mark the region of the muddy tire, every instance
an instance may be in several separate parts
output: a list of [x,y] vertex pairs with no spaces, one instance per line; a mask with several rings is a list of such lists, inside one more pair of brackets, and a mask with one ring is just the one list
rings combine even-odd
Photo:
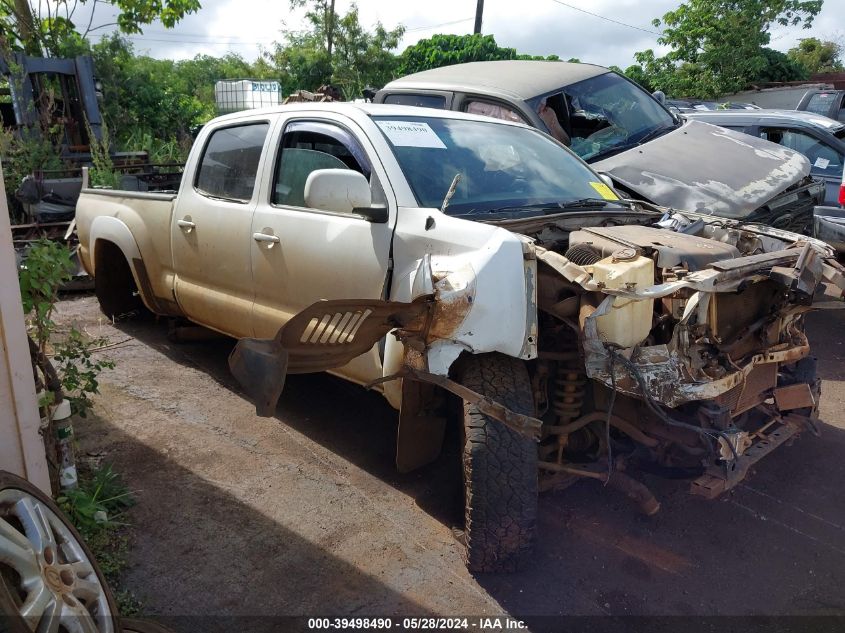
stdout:
[[[51,499],[25,480],[5,471],[0,472],[0,582],[0,631],[11,633],[30,633],[34,630],[76,630],[80,616],[90,619],[90,630],[100,633],[118,633],[121,629],[116,603],[101,571],[81,536]],[[20,616],[26,604],[29,623]]]
[[95,294],[98,300],[101,310],[110,320],[123,320],[147,313],[128,263],[118,247],[110,243],[104,243],[97,246],[97,259],[95,263],[94,278]]
[[[464,441],[462,458],[465,493],[464,559],[471,572],[504,572],[516,570],[532,548],[535,532],[538,493],[537,446],[534,441],[510,429],[498,421],[480,413],[474,405],[463,402]],[[500,354],[484,354],[467,357],[462,363],[458,377],[461,383],[479,393],[503,404],[515,412],[530,415],[535,414],[530,379],[524,361]]]

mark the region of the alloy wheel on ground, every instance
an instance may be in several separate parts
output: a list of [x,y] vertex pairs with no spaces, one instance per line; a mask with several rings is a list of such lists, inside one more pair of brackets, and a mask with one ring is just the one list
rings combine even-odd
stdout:
[[52,500],[24,480],[8,473],[0,472],[0,604],[5,626],[13,633],[28,631],[56,633],[113,633],[120,630],[114,600],[90,552],[77,531],[72,527]]

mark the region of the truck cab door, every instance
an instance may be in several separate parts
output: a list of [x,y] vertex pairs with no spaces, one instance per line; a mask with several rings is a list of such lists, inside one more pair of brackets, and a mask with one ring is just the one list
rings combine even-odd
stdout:
[[270,121],[251,120],[214,129],[205,138],[205,144],[192,182],[185,182],[176,203],[172,220],[171,237],[175,277],[174,284],[175,297],[182,310],[193,321],[236,337],[252,336],[251,318],[253,295],[251,280],[251,224],[257,198],[257,179],[269,134]]
[[[321,300],[377,300],[383,297],[388,276],[391,241],[396,218],[395,200],[384,173],[366,136],[352,121],[341,122],[305,117],[287,120],[275,149],[269,195],[258,202],[251,227],[251,259],[255,297],[252,315],[253,329],[257,338],[273,338],[282,326],[303,309]],[[373,202],[387,205],[387,222],[374,222],[354,213],[336,213],[308,207],[305,200],[305,184],[311,172],[324,169],[350,169],[362,174],[369,180]],[[381,376],[381,361],[375,347],[336,372],[355,382],[367,382]]]

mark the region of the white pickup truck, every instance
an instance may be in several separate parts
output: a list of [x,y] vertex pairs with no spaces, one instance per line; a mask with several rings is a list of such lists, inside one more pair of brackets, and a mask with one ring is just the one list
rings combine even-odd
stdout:
[[512,570],[531,547],[539,490],[563,487],[580,478],[600,479],[634,499],[646,514],[658,511],[658,501],[624,469],[644,460],[688,474],[693,492],[712,498],[740,481],[753,463],[806,428],[815,429],[819,388],[803,327],[803,315],[823,292],[839,300],[845,280],[829,246],[809,238],[763,226],[655,208],[645,203],[621,200],[591,168],[552,138],[527,126],[459,113],[394,106],[329,103],[288,106],[223,116],[204,126],[188,159],[179,193],[141,193],[83,188],[77,210],[80,251],[104,312],[114,319],[144,306],[156,314],[179,316],[239,339],[229,365],[261,415],[273,415],[287,373],[327,371],[379,390],[400,413],[396,464],[403,472],[431,462],[442,448],[450,392],[463,400],[466,561],[475,571]]

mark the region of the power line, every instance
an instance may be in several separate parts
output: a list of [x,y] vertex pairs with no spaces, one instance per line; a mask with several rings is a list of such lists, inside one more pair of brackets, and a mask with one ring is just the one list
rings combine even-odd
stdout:
[[460,19],[442,23],[424,26],[415,27],[406,29],[405,32],[412,32],[432,29],[456,24],[472,20],[474,20],[474,17],[467,17],[469,18]]
[[552,0],[552,2],[603,20],[643,32],[660,36],[662,33],[646,29],[622,22],[596,13],[591,12],[576,6],[567,3],[560,0]]
[[[242,38],[231,38],[221,39],[216,36],[199,33],[149,31],[139,35],[121,35],[127,39],[138,42],[180,43],[245,46],[253,46],[258,43],[276,41],[279,37],[252,37],[247,40]],[[461,19],[436,24],[420,26],[406,29],[405,33],[428,30],[461,23],[473,20],[473,16]],[[109,33],[101,33],[100,38],[108,37]],[[156,37],[149,37],[147,33]]]
[[[142,43],[147,42],[154,42],[176,44],[185,44],[189,43],[194,44],[214,44],[240,46],[255,46],[255,42],[241,42],[225,41],[203,40],[164,39],[154,38],[149,38],[145,36],[131,36],[123,35],[123,38]],[[100,34],[100,38],[105,38],[109,34]]]
[[149,30],[135,37],[145,37],[149,34],[150,35],[170,37],[213,38],[217,40],[252,42],[259,40],[264,40],[268,41],[278,38],[269,36],[261,37],[254,37],[246,38],[223,36],[217,36],[204,33],[188,33],[180,31],[163,31]]

